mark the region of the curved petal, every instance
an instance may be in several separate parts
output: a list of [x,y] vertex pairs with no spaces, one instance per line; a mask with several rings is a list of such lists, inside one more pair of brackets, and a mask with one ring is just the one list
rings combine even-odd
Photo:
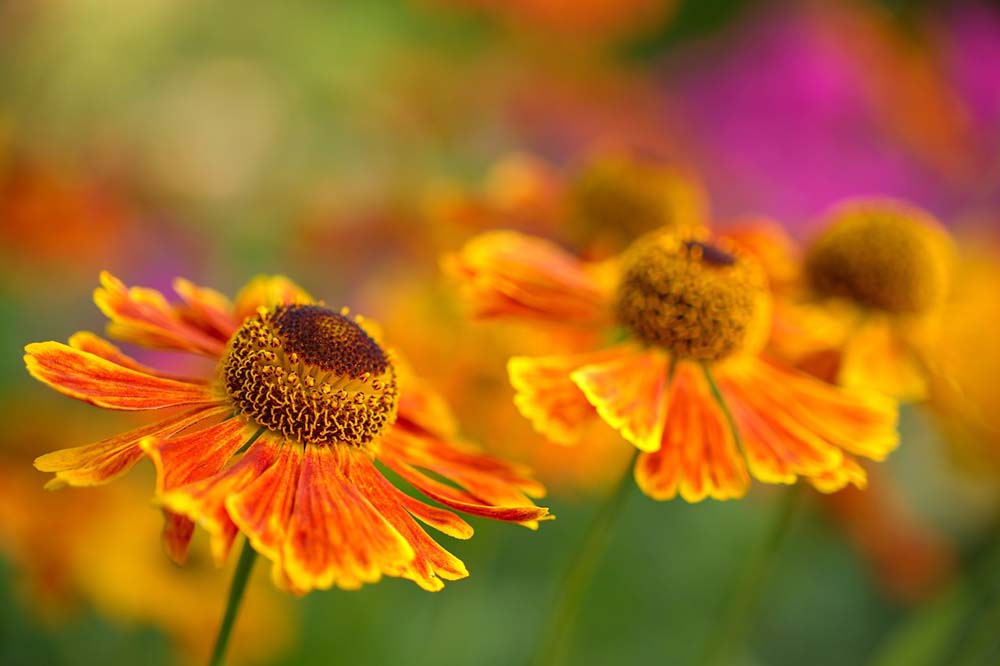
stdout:
[[743,497],[748,489],[749,479],[745,463],[736,445],[730,424],[713,395],[701,368],[693,363],[683,362],[677,364],[668,392],[666,418],[661,447],[656,452],[641,454],[635,468],[636,481],[645,494],[657,500],[671,500],[679,493],[687,502],[698,502],[707,497],[719,500]]
[[157,472],[157,493],[163,493],[217,474],[254,433],[257,428],[232,415],[231,407],[215,413],[220,416],[229,416],[226,420],[199,428],[193,428],[171,436],[146,436],[140,443],[141,447],[152,460]]
[[32,376],[65,395],[105,408],[121,410],[149,410],[195,404],[218,403],[219,399],[208,386],[148,374],[57,342],[27,344],[24,358],[27,369]]
[[75,333],[68,341],[69,346],[84,352],[93,354],[118,365],[150,375],[161,376],[159,372],[152,368],[140,363],[120,350],[117,346],[90,332],[83,331]]
[[282,555],[282,569],[295,590],[327,589],[335,585],[342,589],[356,589],[365,583],[377,582],[383,574],[401,576],[415,556],[413,548],[371,503],[350,479],[354,456],[365,455],[351,450],[346,446],[306,446],[302,454],[302,463]]
[[284,304],[306,304],[311,303],[315,300],[302,288],[285,276],[258,275],[242,288],[235,300],[234,307],[234,315],[237,321],[241,322],[248,316],[252,314],[260,307],[268,308]]
[[632,348],[617,348],[584,354],[546,356],[542,357],[514,357],[509,360],[507,367],[510,382],[515,391],[514,403],[522,415],[529,420],[535,430],[556,444],[570,445],[577,443],[596,414],[593,406],[584,394],[571,378],[572,373],[583,366],[605,362],[633,352]]
[[[541,496],[544,491],[541,485],[529,477],[525,468],[504,462],[468,447],[430,437],[419,436],[394,428],[382,440],[379,459],[423,493],[446,506],[467,513],[520,524],[535,529],[538,521],[550,518],[547,509],[535,506],[527,496]],[[463,487],[459,488],[441,482],[416,469],[421,467]]]
[[401,575],[415,582],[422,588],[429,591],[441,590],[444,585],[441,579],[455,580],[469,576],[464,564],[435,541],[412,519],[411,515],[455,538],[469,538],[472,534],[472,528],[454,513],[425,504],[407,495],[391,484],[374,466],[369,459],[356,456],[351,467],[351,479],[372,504],[412,547],[416,557],[402,569]]
[[110,320],[108,327],[109,334],[115,338],[154,348],[174,349],[219,357],[224,352],[228,336],[222,335],[211,327],[205,329],[197,318],[185,318],[180,310],[168,302],[161,293],[153,289],[138,287],[128,288],[119,280],[106,271],[100,274],[101,285],[94,293],[94,300],[97,306]]
[[625,439],[644,452],[656,451],[661,445],[667,406],[668,357],[656,348],[629,354],[620,358],[579,368],[571,374],[572,381],[578,386],[606,423],[620,432]]
[[444,270],[464,284],[476,318],[520,318],[566,324],[586,324],[605,323],[609,321],[611,294],[607,284],[575,257],[549,241],[511,231],[494,231],[474,237],[459,252],[443,259]]
[[829,487],[840,482],[855,481],[864,471],[846,459],[846,452],[881,460],[897,443],[895,405],[889,400],[873,394],[865,395],[830,385],[797,371],[776,367],[763,359],[750,363],[716,369],[716,379],[734,418],[753,475],[766,482],[792,483],[798,475],[817,479],[817,483]]
[[52,489],[67,485],[80,487],[104,484],[126,473],[142,456],[141,441],[147,437],[165,437],[228,412],[230,408],[201,407],[184,413],[103,441],[79,447],[60,450],[40,456],[35,461],[35,467],[44,472],[53,472],[57,475],[45,487]]

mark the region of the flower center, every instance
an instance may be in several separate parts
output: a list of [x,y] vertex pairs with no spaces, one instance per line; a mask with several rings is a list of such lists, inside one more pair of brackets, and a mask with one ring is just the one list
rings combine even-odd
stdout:
[[862,305],[892,313],[923,313],[944,301],[948,287],[950,240],[931,215],[919,209],[890,201],[866,201],[844,205],[830,215],[831,224],[812,245],[806,256],[805,270],[811,284],[821,295],[848,298]]
[[379,436],[395,420],[398,394],[394,369],[385,351],[354,321],[343,315],[315,305],[284,305],[268,310],[262,309],[247,320],[231,340],[228,352],[221,362],[221,372],[228,394],[241,411],[264,427],[301,442],[319,445],[340,442],[361,447]]
[[757,341],[766,322],[769,301],[764,277],[760,267],[746,258],[713,245],[697,241],[679,239],[671,232],[659,231],[640,238],[624,255],[622,279],[619,285],[616,308],[619,320],[644,342],[662,347],[682,358],[705,361],[719,360]]

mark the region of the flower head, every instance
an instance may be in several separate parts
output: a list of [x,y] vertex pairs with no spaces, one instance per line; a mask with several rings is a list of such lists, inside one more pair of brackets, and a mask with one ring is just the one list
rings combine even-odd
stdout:
[[[431,540],[416,519],[456,538],[470,538],[473,529],[450,509],[534,527],[549,514],[527,499],[544,493],[522,468],[501,462],[458,440],[446,409],[412,374],[397,353],[382,344],[375,324],[344,310],[331,311],[285,278],[260,277],[251,282],[232,304],[220,294],[179,279],[175,286],[182,302],[171,305],[158,291],[128,287],[106,273],[94,299],[111,320],[110,332],[117,337],[156,348],[181,349],[217,360],[217,371],[202,379],[180,379],[142,365],[102,338],[89,333],[76,333],[68,345],[52,342],[27,345],[25,360],[30,374],[61,392],[101,407],[124,410],[180,409],[158,422],[94,444],[47,454],[35,461],[38,469],[56,473],[49,486],[102,484],[128,471],[145,453],[157,468],[156,501],[165,508],[164,543],[177,561],[185,558],[195,522],[209,531],[215,559],[224,561],[238,533],[243,532],[256,550],[272,560],[274,580],[295,593],[334,586],[349,589],[378,580],[383,574],[408,578],[429,591],[468,574],[462,562]],[[431,506],[395,487],[376,466],[376,460],[445,508]]]
[[929,213],[904,202],[887,199],[856,199],[837,205],[827,215],[822,233],[807,247],[802,266],[801,288],[779,303],[772,346],[778,354],[825,380],[847,386],[871,387],[903,401],[927,398],[929,388],[931,350],[951,289],[955,249],[950,237]]
[[[508,367],[518,409],[541,432],[556,443],[573,444],[591,419],[601,418],[641,451],[635,469],[636,480],[645,493],[662,501],[679,495],[689,501],[736,498],[746,494],[751,476],[769,483],[793,483],[801,476],[822,491],[834,491],[847,484],[864,485],[866,475],[855,456],[881,459],[897,444],[895,404],[882,396],[834,387],[763,356],[770,320],[770,299],[763,268],[739,246],[708,238],[704,233],[684,234],[668,230],[641,237],[617,259],[598,266],[585,264],[553,244],[507,232],[475,238],[446,263],[457,277],[475,286],[468,290],[475,312],[484,313],[483,302],[505,304],[488,310],[489,316],[528,318],[540,325],[567,324],[605,331],[605,339],[618,342],[580,353],[511,358]],[[571,302],[591,305],[572,312],[562,306]]]

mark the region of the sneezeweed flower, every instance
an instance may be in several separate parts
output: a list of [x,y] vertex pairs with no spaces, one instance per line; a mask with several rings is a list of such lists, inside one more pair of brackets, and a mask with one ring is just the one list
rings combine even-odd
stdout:
[[929,213],[900,201],[884,199],[858,199],[842,203],[829,212],[823,232],[806,248],[802,277],[806,293],[780,304],[773,344],[775,350],[821,378],[844,385],[870,387],[901,400],[919,400],[927,397],[929,379],[933,370],[931,349],[936,338],[950,290],[954,248],[949,236]]
[[[78,333],[66,344],[51,342],[28,344],[25,359],[30,374],[62,393],[107,409],[135,410],[179,409],[164,420],[97,443],[44,455],[35,462],[38,469],[56,474],[49,487],[101,485],[125,473],[146,453],[157,470],[156,499],[166,512],[164,543],[173,559],[184,560],[195,522],[209,531],[215,561],[224,562],[239,531],[245,534],[253,549],[271,559],[273,579],[281,587],[300,594],[316,588],[354,589],[387,575],[408,578],[429,591],[468,574],[463,563],[431,539],[415,520],[458,538],[470,538],[473,529],[452,510],[533,527],[550,515],[527,498],[541,496],[544,490],[521,468],[487,456],[457,439],[453,426],[440,418],[436,395],[413,378],[396,352],[383,346],[374,323],[325,307],[284,277],[258,277],[231,302],[219,293],[179,279],[174,286],[182,302],[172,303],[153,289],[129,288],[105,272],[94,301],[111,320],[109,332],[117,338],[155,348],[194,352],[217,362],[216,371],[196,380],[170,376],[138,363],[110,343],[90,333]],[[376,466],[377,461],[445,508],[434,507],[397,489]]]
[[738,498],[746,493],[751,477],[767,483],[793,483],[801,477],[826,493],[851,483],[863,487],[866,474],[856,458],[883,459],[897,444],[895,403],[876,393],[831,386],[764,355],[770,321],[770,296],[763,268],[736,244],[662,230],[641,237],[616,260],[596,266],[583,263],[554,244],[505,231],[475,238],[446,264],[465,284],[474,309],[481,317],[530,319],[541,324],[571,325],[604,332],[609,344],[590,352],[510,359],[508,368],[517,406],[536,428],[556,443],[571,444],[590,419],[601,418],[639,450],[634,479],[646,494],[661,501],[679,496],[689,501]]

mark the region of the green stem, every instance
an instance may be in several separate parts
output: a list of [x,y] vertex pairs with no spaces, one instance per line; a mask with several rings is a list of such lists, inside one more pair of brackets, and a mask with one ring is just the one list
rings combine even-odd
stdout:
[[553,607],[534,662],[538,666],[553,666],[564,663],[583,597],[596,570],[606,551],[611,535],[612,528],[633,485],[631,471],[640,452],[636,451],[618,483],[599,508],[586,533],[583,541],[567,571],[557,591]]
[[726,601],[708,635],[706,646],[700,662],[701,666],[711,666],[730,663],[728,659],[733,651],[743,643],[751,621],[751,617],[759,599],[762,588],[777,553],[791,524],[803,494],[798,488],[792,487],[784,494],[771,525],[757,550],[745,562],[737,577]]
[[244,544],[232,581],[225,613],[216,640],[210,662],[210,666],[221,666],[224,661],[225,654],[238,611],[242,600],[251,571],[256,560],[257,553],[247,540]]

